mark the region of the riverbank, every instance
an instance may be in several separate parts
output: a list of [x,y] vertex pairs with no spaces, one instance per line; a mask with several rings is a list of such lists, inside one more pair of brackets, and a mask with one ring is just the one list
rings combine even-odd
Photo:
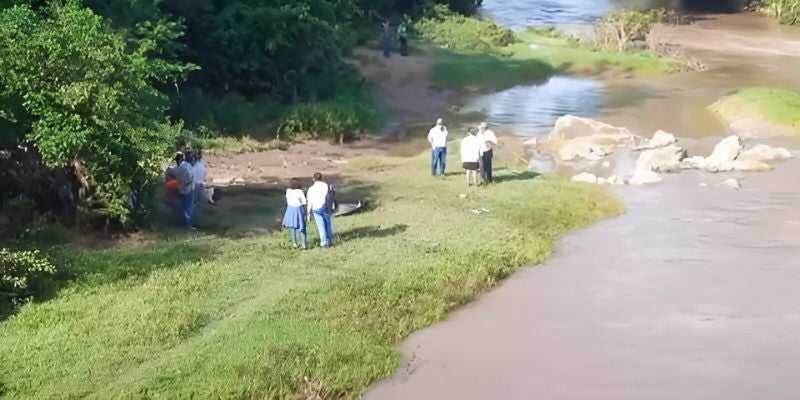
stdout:
[[[278,398],[338,397],[355,398],[371,381],[392,375],[400,356],[394,346],[413,331],[436,322],[523,265],[540,262],[550,255],[556,238],[564,232],[619,213],[619,203],[596,188],[575,185],[525,172],[525,166],[502,160],[497,169],[497,183],[489,187],[467,189],[460,173],[437,179],[430,177],[427,153],[417,157],[369,157],[353,160],[339,189],[341,196],[372,199],[370,209],[364,213],[335,220],[338,244],[334,249],[292,250],[288,236],[279,233],[253,236],[200,234],[132,248],[67,252],[75,279],[50,300],[26,306],[0,324],[0,365],[15,367],[2,371],[3,394],[6,398],[105,395],[257,397]],[[275,224],[265,210],[250,210],[248,216],[268,227]],[[450,156],[451,166],[457,163],[455,154]]]

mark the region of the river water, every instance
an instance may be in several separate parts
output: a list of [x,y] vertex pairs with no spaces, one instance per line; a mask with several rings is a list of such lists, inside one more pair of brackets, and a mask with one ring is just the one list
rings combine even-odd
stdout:
[[[395,377],[372,386],[366,393],[366,399],[485,399],[708,400],[797,400],[800,387],[800,294],[796,287],[800,279],[800,159],[780,163],[774,172],[713,174],[694,171],[664,175],[665,181],[656,186],[615,188],[627,207],[625,215],[573,233],[560,240],[555,256],[543,265],[522,270],[487,295],[436,325],[416,333],[401,345],[406,358]],[[778,27],[765,18],[749,15],[712,16],[692,26],[662,28],[661,36],[685,46],[688,53],[704,61],[710,69],[652,79],[603,82],[569,77],[556,77],[542,85],[522,86],[472,99],[466,106],[485,110],[493,122],[521,136],[543,135],[557,116],[566,112],[596,117],[646,133],[660,128],[679,134],[683,146],[708,150],[728,131],[707,112],[705,107],[720,96],[745,86],[768,85],[800,89],[800,31]],[[533,8],[527,16],[519,5],[536,6],[540,1],[487,1],[483,4],[498,18],[503,15],[526,20],[540,12]],[[729,176],[740,180],[744,188],[738,191],[714,185]],[[800,149],[800,139],[776,138],[771,143]],[[594,6],[587,6],[586,20],[591,20]]]

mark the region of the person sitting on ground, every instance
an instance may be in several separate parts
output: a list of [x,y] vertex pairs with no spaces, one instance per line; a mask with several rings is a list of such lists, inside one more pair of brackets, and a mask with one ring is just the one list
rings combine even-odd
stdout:
[[480,152],[480,144],[476,135],[474,128],[469,128],[467,135],[461,140],[460,150],[462,165],[466,173],[466,178],[468,186],[472,186],[473,182],[477,187],[478,183],[478,175]]
[[492,174],[492,169],[493,149],[498,143],[495,133],[488,129],[488,124],[484,122],[479,125],[479,131],[477,137],[480,144],[480,164],[481,178],[484,184],[492,183],[493,179]]
[[308,217],[307,219],[310,223],[311,215],[313,215],[319,232],[321,246],[326,247],[333,246],[334,242],[333,238],[332,217],[332,187],[323,181],[322,173],[316,172],[313,176],[314,184],[307,190],[307,209]]
[[446,152],[448,131],[444,123],[443,119],[439,118],[436,123],[436,124],[429,132],[427,138],[432,148],[431,167],[433,176],[435,176],[439,173],[445,176],[446,160]]
[[289,229],[294,249],[295,248],[307,249],[306,212],[306,197],[301,187],[299,180],[292,179],[286,193],[286,198],[287,206],[283,220],[283,227]]

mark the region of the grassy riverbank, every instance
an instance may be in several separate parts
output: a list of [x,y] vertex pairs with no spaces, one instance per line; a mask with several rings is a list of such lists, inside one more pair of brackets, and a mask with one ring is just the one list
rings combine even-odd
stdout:
[[[0,395],[6,398],[110,396],[308,398],[356,398],[369,382],[392,375],[400,358],[394,345],[413,331],[433,323],[523,265],[541,262],[551,254],[556,237],[569,230],[620,212],[620,204],[599,188],[573,184],[500,167],[496,186],[467,190],[461,174],[440,178],[430,178],[427,155],[413,158],[373,158],[357,160],[342,193],[373,197],[375,206],[369,212],[335,220],[339,245],[331,250],[292,251],[285,234],[241,237],[212,235],[179,237],[145,247],[68,253],[75,279],[50,300],[23,307],[18,314],[0,322]],[[275,215],[251,215],[273,228]],[[477,208],[488,208],[489,213],[474,214]]]
[[763,87],[754,87],[744,89],[730,96],[725,97],[713,104],[710,108],[719,118],[728,123],[740,118],[753,118],[762,120],[766,122],[788,128],[800,136],[800,93],[789,90]]
[[518,34],[519,41],[493,52],[476,52],[465,50],[446,50],[438,49],[434,51],[438,61],[434,68],[434,83],[440,87],[454,89],[467,87],[480,90],[492,89],[497,90],[504,89],[519,84],[545,80],[556,74],[576,74],[594,76],[650,76],[674,72],[686,67],[681,60],[663,56],[647,51],[616,52],[596,49],[576,43],[558,35],[548,35],[546,31],[537,31],[531,30]]

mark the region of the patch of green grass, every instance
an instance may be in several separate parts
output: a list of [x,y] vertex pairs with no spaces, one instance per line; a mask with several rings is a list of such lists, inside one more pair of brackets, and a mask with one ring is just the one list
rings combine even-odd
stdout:
[[711,110],[724,121],[729,123],[738,118],[752,118],[761,119],[767,122],[791,128],[800,135],[800,93],[788,90],[764,87],[753,87],[741,90],[733,95],[725,97],[710,106]]
[[[401,360],[396,344],[412,332],[435,322],[522,266],[542,262],[552,253],[556,238],[567,231],[620,212],[620,203],[600,189],[498,167],[498,183],[487,188],[466,188],[461,173],[443,178],[430,177],[428,154],[410,158],[376,158],[355,162],[349,179],[371,186],[372,210],[334,220],[338,245],[331,249],[292,250],[287,233],[235,238],[211,235],[184,237],[140,248],[67,253],[78,277],[48,302],[27,305],[0,325],[0,398],[142,397],[357,398],[368,383],[392,375]],[[268,222],[276,216],[252,215]],[[476,208],[486,208],[491,212],[475,214]],[[451,154],[450,165],[456,165],[457,154]],[[318,240],[315,232],[310,232],[310,242]],[[347,184],[338,189],[347,195]]]
[[666,57],[647,51],[618,52],[605,50],[600,50],[576,43],[549,31],[531,30],[518,34],[520,41],[501,48],[494,52],[478,52],[437,49],[432,51],[438,62],[434,67],[433,80],[436,85],[444,88],[459,89],[466,87],[481,90],[502,90],[518,84],[544,80],[557,73],[568,74],[651,76],[677,71],[684,68],[684,63],[677,59]]

